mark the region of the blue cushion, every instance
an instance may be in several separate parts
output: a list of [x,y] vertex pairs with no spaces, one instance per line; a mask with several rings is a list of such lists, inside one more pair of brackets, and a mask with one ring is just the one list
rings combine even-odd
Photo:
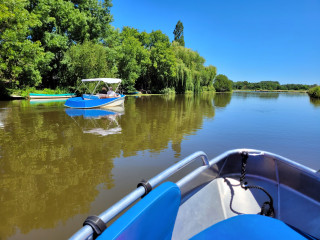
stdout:
[[153,190],[136,204],[125,213],[101,234],[97,239],[101,240],[112,239],[161,239],[171,239],[172,234],[175,221],[180,204],[181,196],[180,190],[178,186],[171,182],[166,182]]
[[265,240],[269,239],[276,240],[285,239],[296,240],[300,240],[311,239],[303,236],[281,221],[276,219],[264,216],[258,215],[249,215],[241,215],[227,219],[212,226],[208,228],[191,238],[192,240],[213,239],[217,240],[221,239],[225,240],[254,239]]

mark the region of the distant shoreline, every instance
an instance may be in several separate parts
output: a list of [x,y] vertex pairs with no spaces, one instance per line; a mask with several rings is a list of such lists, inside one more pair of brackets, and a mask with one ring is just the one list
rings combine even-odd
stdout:
[[290,92],[295,93],[307,93],[307,90],[233,90],[233,92],[273,92],[280,93],[278,92],[292,93]]

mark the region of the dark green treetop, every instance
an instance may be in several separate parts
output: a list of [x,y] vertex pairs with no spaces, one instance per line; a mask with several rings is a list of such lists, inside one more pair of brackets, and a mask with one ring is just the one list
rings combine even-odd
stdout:
[[233,82],[232,81],[228,79],[228,77],[222,74],[220,74],[216,76],[215,80],[213,85],[217,92],[231,92],[232,90],[232,86]]
[[174,41],[178,42],[181,46],[185,46],[184,38],[183,29],[184,31],[183,23],[179,20],[177,23],[175,28],[173,32],[174,36]]

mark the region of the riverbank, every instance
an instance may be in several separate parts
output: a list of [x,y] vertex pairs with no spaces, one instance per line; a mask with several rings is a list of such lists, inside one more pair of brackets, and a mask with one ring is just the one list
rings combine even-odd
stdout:
[[45,89],[38,90],[35,88],[33,87],[29,88],[31,87],[24,89],[20,89],[1,88],[0,90],[2,89],[2,91],[0,91],[0,98],[2,100],[7,100],[24,99],[28,99],[30,95],[30,93],[43,94],[68,94],[75,91],[72,88],[70,89],[59,88],[55,89],[43,88]]
[[[20,99],[28,99],[31,92],[34,93],[47,94],[61,94],[69,92],[66,90],[59,89],[55,90],[51,89],[37,90],[33,89],[33,91],[30,91],[30,89],[26,90],[22,90],[15,92],[14,92],[5,99],[11,100]],[[309,93],[309,91],[303,90],[233,90],[232,92],[228,92],[228,93],[237,92],[257,92],[262,93],[266,92],[285,93]],[[129,94],[125,96],[131,97],[129,96],[137,97],[144,96],[165,95],[169,95],[171,94],[161,93],[139,93],[135,94]],[[208,93],[208,92],[212,93],[212,91],[206,91],[200,93]],[[213,92],[216,93],[226,93],[224,92]],[[184,93],[187,94],[193,94],[191,93]]]
[[307,93],[307,91],[305,90],[235,90],[232,92],[277,92],[277,93],[281,92],[288,93],[286,92],[299,93]]

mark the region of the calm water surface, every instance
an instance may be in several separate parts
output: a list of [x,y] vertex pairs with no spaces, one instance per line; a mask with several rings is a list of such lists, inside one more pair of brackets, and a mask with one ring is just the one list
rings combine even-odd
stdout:
[[90,111],[67,109],[63,107],[64,102],[36,103],[25,101],[0,102],[0,239],[66,239],[82,226],[82,222],[89,215],[97,215],[135,188],[137,183],[143,178],[148,179],[184,157],[198,150],[204,150],[212,158],[227,150],[244,147],[270,151],[286,157],[317,170],[320,169],[320,101],[310,100],[306,94],[264,93],[235,93],[231,94],[206,94],[198,97],[184,96],[167,97],[161,96],[127,97],[124,107],[111,112]]

